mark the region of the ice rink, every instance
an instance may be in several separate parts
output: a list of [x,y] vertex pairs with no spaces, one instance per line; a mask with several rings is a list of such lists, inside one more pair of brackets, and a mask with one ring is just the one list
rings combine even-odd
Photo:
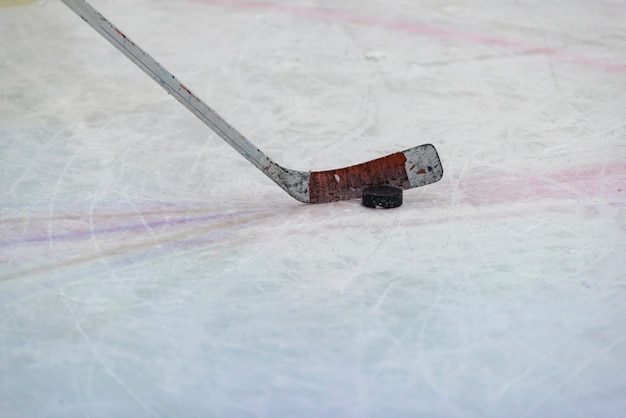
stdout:
[[0,417],[626,417],[626,3],[621,0],[465,0],[91,0],[93,5],[276,162],[302,171],[341,168],[429,142],[437,147],[445,171],[441,182],[404,192],[404,205],[392,210],[363,208],[358,200],[316,205],[298,203],[226,144],[58,0],[40,0],[26,4],[4,0],[0,9]]

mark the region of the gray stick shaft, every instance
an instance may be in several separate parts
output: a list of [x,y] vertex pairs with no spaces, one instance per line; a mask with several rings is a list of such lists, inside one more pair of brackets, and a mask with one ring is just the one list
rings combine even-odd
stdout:
[[279,182],[267,171],[273,163],[269,158],[187,88],[168,71],[132,41],[89,4],[83,0],[60,0],[84,20],[113,45],[118,49],[176,99],[243,156],[276,182]]

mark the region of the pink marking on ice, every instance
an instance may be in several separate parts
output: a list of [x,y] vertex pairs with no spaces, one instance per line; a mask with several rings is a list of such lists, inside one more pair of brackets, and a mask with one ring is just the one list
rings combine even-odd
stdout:
[[568,52],[495,36],[486,35],[430,25],[417,22],[406,22],[394,20],[388,20],[371,16],[359,15],[354,13],[316,7],[293,6],[255,1],[220,0],[188,0],[197,3],[203,3],[250,10],[266,10],[298,16],[358,24],[432,37],[451,41],[497,47],[516,53],[535,54],[550,56],[575,63],[585,67],[595,68],[610,73],[626,73],[626,64],[612,63],[608,61]]
[[517,174],[509,176],[504,175],[492,176],[488,175],[481,178],[469,178],[460,182],[457,189],[462,193],[461,201],[471,204],[481,205],[536,200],[563,199],[574,199],[584,201],[602,200],[608,203],[623,206],[626,202],[626,164],[622,163],[607,165],[595,165],[576,167],[549,172],[530,172],[524,176]]

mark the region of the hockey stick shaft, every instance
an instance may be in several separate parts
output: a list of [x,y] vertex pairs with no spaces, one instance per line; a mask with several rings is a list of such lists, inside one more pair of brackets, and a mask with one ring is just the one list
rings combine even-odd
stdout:
[[262,171],[266,171],[273,162],[262,152],[187,88],[172,74],[155,60],[89,4],[83,0],[60,0],[86,22],[163,88],[249,161]]

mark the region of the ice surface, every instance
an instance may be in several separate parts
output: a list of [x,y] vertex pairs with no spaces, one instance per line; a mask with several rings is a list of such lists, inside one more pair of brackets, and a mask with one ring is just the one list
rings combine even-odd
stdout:
[[218,416],[385,417],[396,416],[461,417],[510,416],[624,417],[626,406],[626,4],[608,0],[502,1],[244,0],[93,0],[94,5],[274,160],[296,170],[318,170],[344,167],[424,143],[436,145],[446,170],[440,183],[405,192],[403,207],[388,211],[367,209],[355,201],[310,206],[296,202],[204,126],[59,1],[41,1],[0,11],[0,417]]

